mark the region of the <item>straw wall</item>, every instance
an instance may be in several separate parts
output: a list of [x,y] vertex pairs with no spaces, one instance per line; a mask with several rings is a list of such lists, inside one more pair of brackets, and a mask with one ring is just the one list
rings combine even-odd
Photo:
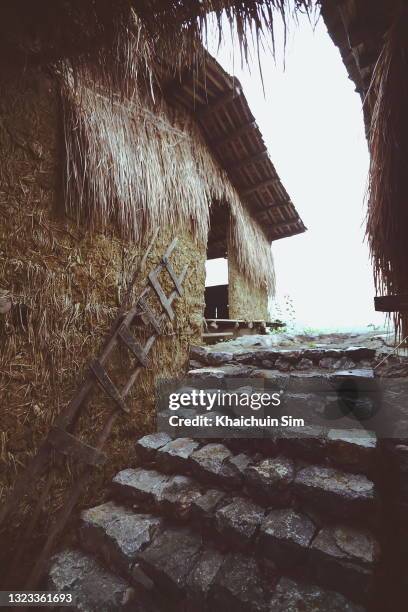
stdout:
[[269,321],[268,308],[268,294],[266,288],[255,286],[249,282],[240,269],[233,255],[228,256],[228,265],[229,283],[228,287],[229,307],[229,319],[258,320]]
[[[44,436],[55,416],[70,398],[89,358],[93,355],[116,312],[128,280],[146,245],[144,238],[138,247],[109,233],[92,235],[58,213],[62,208],[60,106],[55,83],[38,70],[27,70],[22,74],[7,75],[2,71],[0,106],[0,291],[12,296],[14,306],[8,314],[0,316],[1,353],[0,358],[0,503],[4,500],[10,485]],[[160,340],[153,354],[151,369],[143,375],[131,399],[132,415],[119,420],[107,448],[109,459],[106,467],[96,473],[92,488],[102,493],[101,485],[116,469],[133,463],[133,443],[137,436],[153,428],[153,381],[159,373],[167,376],[179,373],[185,365],[188,344],[200,337],[203,307],[205,244],[197,245],[186,230],[180,237],[175,268],[178,273],[185,263],[189,264],[184,296],[176,305],[176,334]],[[80,421],[81,436],[90,442],[106,413],[106,405],[100,396],[88,406],[92,416]],[[147,262],[146,271],[153,267],[173,237],[175,230],[171,229],[161,233]],[[64,484],[65,468],[50,495],[48,508],[59,507]],[[110,373],[115,381],[123,377],[127,362],[124,354],[120,352]],[[44,530],[49,517],[45,513],[41,522]],[[7,552],[6,540],[2,537],[2,551]],[[13,529],[9,526],[8,537],[13,539]]]

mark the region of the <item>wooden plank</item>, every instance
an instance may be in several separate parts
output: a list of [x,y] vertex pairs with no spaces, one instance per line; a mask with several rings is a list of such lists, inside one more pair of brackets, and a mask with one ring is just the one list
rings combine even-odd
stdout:
[[250,195],[255,192],[259,191],[261,189],[266,188],[275,184],[279,182],[279,178],[275,177],[276,178],[271,178],[260,182],[245,189],[239,189],[239,194],[240,192],[241,197],[246,197]]
[[130,409],[126,405],[121,395],[116,387],[103,367],[98,360],[94,360],[90,365],[90,369],[95,376],[97,380],[101,387],[105,392],[116,404],[120,409],[126,413],[130,413]]
[[162,259],[162,262],[170,277],[171,278],[177,292],[179,296],[182,296],[183,292],[182,286],[179,282],[179,280],[174,270],[167,257],[164,256]]
[[200,108],[196,112],[197,117],[200,121],[204,120],[213,113],[219,110],[227,104],[235,100],[238,96],[242,95],[242,88],[237,85],[231,90],[224,93]]
[[379,296],[374,298],[375,311],[386,312],[403,312],[408,311],[408,294],[398,294],[400,295]]
[[66,431],[54,426],[51,429],[47,437],[48,441],[56,451],[73,458],[78,461],[93,466],[99,466],[105,463],[107,459],[106,455],[89,445],[81,441]]
[[160,320],[156,316],[153,310],[150,306],[145,296],[141,296],[138,301],[138,305],[140,306],[141,310],[141,315],[146,325],[150,324],[159,336],[162,332],[162,326]]
[[230,337],[234,336],[234,333],[232,332],[223,332],[221,333],[203,333],[202,338],[203,336],[203,339],[207,338],[224,337]]
[[156,269],[148,274],[148,279],[152,288],[155,292],[165,312],[170,320],[173,321],[175,316],[175,314],[167,297],[158,279]]
[[249,132],[257,128],[257,124],[256,121],[249,121],[233,131],[226,134],[220,137],[209,142],[210,146],[216,148],[220,146],[235,140],[239,138]]
[[258,162],[258,161],[269,160],[268,150],[265,147],[263,150],[255,154],[247,156],[245,158],[227,166],[226,170],[229,172],[233,172],[238,171],[242,169],[252,165]]
[[139,363],[145,367],[147,367],[148,363],[147,355],[145,353],[142,346],[138,343],[129,329],[126,325],[122,324],[118,331],[118,335],[127,347],[136,358],[139,362]]

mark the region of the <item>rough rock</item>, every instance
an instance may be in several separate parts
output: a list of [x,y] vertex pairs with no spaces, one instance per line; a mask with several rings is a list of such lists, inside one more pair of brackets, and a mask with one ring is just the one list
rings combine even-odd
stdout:
[[193,453],[190,458],[190,462],[192,467],[192,471],[199,477],[210,482],[217,482],[222,481],[226,486],[236,486],[236,471],[226,463],[226,459],[231,457],[232,453],[227,447],[222,444],[214,443],[209,443]]
[[174,440],[171,440],[166,444],[160,448],[156,455],[159,466],[165,472],[175,472],[178,470],[184,471],[189,468],[189,464],[188,460],[194,451],[200,447],[200,443],[189,438],[178,438]]
[[114,495],[121,499],[148,504],[157,504],[160,502],[163,490],[168,481],[168,476],[162,474],[154,470],[148,470],[141,468],[134,469],[131,468],[120,471],[114,478],[111,485]]
[[346,518],[357,518],[364,522],[376,509],[376,498],[374,488],[374,483],[365,476],[360,474],[350,474],[331,468],[320,466],[309,466],[302,469],[297,473],[294,484],[296,495],[309,507],[323,513],[327,512],[331,517]]
[[286,505],[290,496],[290,487],[294,480],[295,472],[294,462],[285,457],[277,457],[275,458],[267,458],[255,464],[248,467],[245,471],[245,483],[254,496],[262,501]]
[[153,581],[157,587],[169,591],[174,597],[180,597],[184,595],[187,578],[194,568],[199,559],[202,542],[200,537],[184,529],[168,528],[156,537],[153,541],[138,557],[142,568]]
[[360,472],[367,472],[372,468],[376,458],[377,440],[376,436],[373,432],[369,432],[365,430],[349,429],[332,429],[328,431],[327,437],[328,455],[331,461],[340,465],[355,469]]
[[245,471],[254,460],[248,455],[244,453],[240,453],[231,457],[227,457],[226,461],[226,465],[235,473],[237,480],[242,480]]
[[374,571],[379,559],[380,550],[377,542],[370,533],[343,526],[327,526],[320,531],[312,543],[310,555],[310,569],[312,577],[321,584],[341,592],[358,601],[365,601],[372,591],[374,576]]
[[219,570],[221,568],[224,558],[222,554],[215,549],[205,549],[194,568],[188,577],[186,585],[187,589],[189,604],[188,609],[194,610],[194,612],[208,611],[207,602],[209,593],[213,585]]
[[113,570],[119,568],[125,573],[131,575],[131,568],[136,559],[138,553],[149,543],[162,526],[162,519],[144,514],[138,514],[127,508],[122,507],[111,501],[96,507],[81,512],[81,524],[79,533],[82,546],[91,553],[101,555],[106,564]]
[[59,553],[52,558],[48,578],[47,588],[52,591],[72,593],[74,601],[73,609],[83,612],[106,612],[114,610],[142,610],[142,607],[138,607],[135,598],[135,591],[122,579],[112,574],[100,566],[94,558],[76,550],[68,550]]
[[216,511],[215,518],[217,530],[235,548],[241,550],[245,549],[254,539],[260,525],[264,517],[264,509],[248,499],[236,497]]
[[268,612],[364,612],[363,608],[345,599],[341,594],[324,590],[319,587],[306,585],[297,583],[288,578],[281,578],[278,583],[274,594],[268,608]]
[[139,439],[136,443],[136,450],[137,454],[141,460],[145,461],[149,461],[154,459],[156,455],[156,451],[171,441],[171,437],[167,433],[161,432],[151,434],[147,435]]
[[177,519],[188,519],[193,502],[202,496],[202,491],[196,481],[189,477],[181,475],[175,475],[169,479],[163,488],[160,499],[160,504],[164,512]]
[[235,612],[265,612],[267,604],[270,596],[263,583],[257,563],[253,558],[245,556],[239,553],[235,553],[227,556],[216,577],[213,586],[210,591],[210,604],[209,609],[213,612],[224,612],[231,610]]
[[200,497],[194,500],[192,506],[192,515],[198,526],[202,528],[210,527],[212,525],[216,510],[222,503],[226,496],[225,492],[215,489],[211,489],[207,491]]
[[258,542],[259,549],[263,555],[275,562],[278,567],[287,568],[294,566],[305,560],[311,542],[316,532],[316,527],[310,518],[291,509],[278,509],[270,512],[264,520],[261,526]]
[[296,365],[296,369],[301,370],[307,370],[312,368],[314,364],[313,365],[313,361],[304,357],[305,358],[300,359],[300,360]]

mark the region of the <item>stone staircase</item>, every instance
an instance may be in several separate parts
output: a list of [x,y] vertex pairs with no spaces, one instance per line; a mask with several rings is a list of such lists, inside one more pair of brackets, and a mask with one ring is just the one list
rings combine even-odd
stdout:
[[[275,439],[204,439],[176,438],[163,432],[148,435],[136,442],[137,467],[123,470],[114,477],[110,489],[110,501],[81,513],[77,549],[61,551],[52,560],[48,576],[48,589],[74,592],[77,610],[127,609],[145,611],[225,612],[231,610],[250,612],[354,612],[381,609],[384,586],[384,525],[382,497],[383,468],[381,454],[375,433],[363,430],[353,431],[324,428],[312,434],[280,436]],[[333,359],[324,371],[342,381],[349,376],[372,380],[372,371],[366,369],[375,356],[362,349],[339,355],[285,355],[254,351],[224,356],[199,348],[192,353],[194,377],[214,377],[249,376],[288,377],[295,380],[291,402],[307,388],[312,397],[314,380],[323,376],[321,359]],[[347,357],[354,367],[351,372],[334,373],[336,365]]]

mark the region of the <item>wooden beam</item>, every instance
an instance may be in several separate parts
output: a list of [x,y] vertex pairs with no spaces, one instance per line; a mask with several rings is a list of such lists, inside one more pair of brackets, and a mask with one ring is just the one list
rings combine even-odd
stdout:
[[227,91],[210,102],[202,106],[196,111],[196,115],[200,121],[202,121],[213,113],[217,111],[227,104],[233,101],[241,95],[243,94],[241,86],[236,86],[231,90]]
[[256,154],[252,155],[245,158],[227,166],[226,170],[229,172],[234,172],[253,164],[257,162],[265,159],[269,159],[268,151],[266,148]]
[[261,189],[268,187],[279,182],[279,178],[276,177],[259,182],[259,183],[242,190],[239,189],[239,193],[242,197],[246,197],[251,194],[260,190]]
[[271,210],[273,210],[293,205],[290,201],[277,201],[274,203],[272,203],[268,206],[261,209],[257,210],[254,212],[254,216],[257,218]]
[[403,312],[408,311],[408,294],[398,294],[400,295],[379,296],[374,298],[375,311],[386,312]]
[[277,229],[279,229],[283,227],[290,226],[299,222],[301,220],[298,218],[294,218],[296,219],[291,219],[283,221],[276,223],[272,221],[270,221],[270,225],[268,229],[268,230],[272,232]]
[[303,225],[300,229],[297,229],[293,231],[285,232],[284,234],[270,235],[268,234],[269,238],[272,242],[281,239],[289,237],[300,234],[305,232],[307,228],[306,229]]
[[216,139],[208,141],[211,146],[216,148],[229,142],[237,139],[246,133],[258,127],[256,121],[251,121],[242,125],[238,128],[231,132]]

